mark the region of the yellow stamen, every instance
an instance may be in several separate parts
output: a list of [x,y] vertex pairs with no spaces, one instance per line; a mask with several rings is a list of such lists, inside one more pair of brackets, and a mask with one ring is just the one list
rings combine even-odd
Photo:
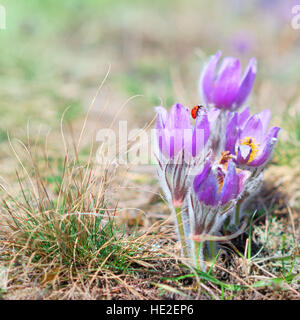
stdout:
[[225,151],[221,153],[221,157],[219,161],[219,164],[222,165],[225,170],[227,170],[228,161],[232,159],[233,157],[230,153],[229,151]]
[[255,158],[259,150],[259,143],[256,143],[256,139],[251,137],[244,137],[240,142],[241,145],[246,145],[250,147],[251,149],[250,157],[249,158],[248,163],[252,162]]
[[[231,160],[233,157],[230,153],[229,151],[225,151],[221,153],[221,155],[220,159],[218,163],[222,166],[224,172],[225,171],[226,173],[227,169],[229,160]],[[220,193],[222,189],[224,182],[224,178],[220,172],[217,177],[218,187],[218,192]]]

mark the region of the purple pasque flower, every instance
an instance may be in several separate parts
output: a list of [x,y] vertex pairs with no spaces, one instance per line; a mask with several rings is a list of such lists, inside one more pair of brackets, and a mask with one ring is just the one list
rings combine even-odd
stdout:
[[193,183],[193,187],[194,191],[197,196],[198,200],[203,203],[207,206],[222,206],[227,204],[231,201],[237,199],[243,190],[244,185],[246,180],[249,176],[249,172],[236,169],[236,165],[232,160],[228,160],[223,166],[218,166],[217,168],[213,168],[209,160],[205,165],[201,173],[196,176]]
[[231,57],[225,57],[217,73],[216,72],[218,63],[222,54],[219,50],[208,62],[204,68],[201,75],[199,85],[199,91],[202,93],[203,99],[207,104],[222,109],[233,111],[237,110],[246,100],[253,86],[256,74],[256,58],[251,58],[242,78],[241,77],[241,65],[238,59]]
[[[189,216],[191,237],[194,241],[191,245],[194,250],[194,265],[199,264],[199,261],[204,260],[204,243],[207,236],[217,234],[225,220],[231,213],[234,206],[243,193],[246,182],[250,175],[249,171],[237,169],[235,164],[230,158],[223,155],[223,161],[213,165],[210,160],[207,161],[202,171],[194,178],[192,191],[187,198],[188,212]],[[205,264],[201,263],[203,270],[205,270]]]
[[179,104],[174,104],[168,113],[162,106],[155,109],[157,114],[156,131],[156,136],[158,144],[158,148],[157,155],[158,165],[157,169],[159,181],[171,211],[174,216],[178,234],[182,245],[182,254],[187,257],[191,246],[187,240],[189,236],[190,229],[187,211],[185,201],[190,189],[192,185],[193,170],[197,167],[201,167],[205,156],[205,147],[210,135],[209,123],[206,110],[201,110],[198,115],[195,122],[195,127],[191,123],[190,110]]
[[277,136],[280,129],[279,127],[272,127],[268,130],[267,130],[271,115],[271,111],[267,109],[257,114],[250,116],[249,108],[245,108],[243,112],[239,114],[235,113],[234,114],[228,124],[226,132],[226,145],[225,149],[235,156],[235,160],[238,165],[255,168],[264,166],[270,159],[277,141]]
[[162,107],[156,107],[155,110],[157,114],[157,120],[156,125],[158,144],[161,153],[168,159],[174,159],[179,155],[197,157],[203,149],[208,140],[210,133],[209,123],[206,111],[201,109],[201,114],[196,118],[195,127],[192,126],[190,118],[191,118],[189,109],[180,104],[174,104],[168,113],[166,109]]

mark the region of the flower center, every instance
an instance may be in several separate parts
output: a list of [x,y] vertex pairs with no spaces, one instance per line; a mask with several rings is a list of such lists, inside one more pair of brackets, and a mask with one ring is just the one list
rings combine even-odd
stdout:
[[248,162],[248,163],[252,162],[255,158],[259,150],[259,143],[256,143],[256,139],[251,137],[244,137],[240,142],[241,145],[246,145],[250,147],[251,149],[250,156]]
[[219,164],[225,167],[225,169],[227,169],[228,161],[233,158],[233,157],[229,151],[225,151],[221,153],[221,158],[220,156]]
[[229,160],[231,160],[233,157],[229,151],[225,151],[221,153],[221,156],[218,163],[220,165],[218,171],[217,176],[218,188],[218,192],[220,193],[222,189],[224,182],[224,175],[226,174]]

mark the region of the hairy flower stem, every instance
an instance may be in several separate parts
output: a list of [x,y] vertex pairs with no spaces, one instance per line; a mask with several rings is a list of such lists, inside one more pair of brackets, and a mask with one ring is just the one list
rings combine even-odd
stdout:
[[236,205],[235,212],[235,222],[236,226],[238,226],[240,221],[240,210],[242,202],[242,200],[239,200]]
[[203,243],[202,242],[194,241],[194,246],[195,262],[195,266],[197,270],[201,269],[199,268],[200,266],[199,261],[200,251]]
[[188,258],[187,244],[186,242],[184,229],[183,224],[182,215],[182,211],[180,207],[176,207],[174,208],[177,222],[178,230],[179,235],[182,247],[183,256],[186,258]]
[[238,228],[240,224],[241,208],[241,207],[244,201],[249,197],[249,193],[247,192],[245,192],[242,198],[238,200],[237,205],[236,203],[235,214],[235,224]]
[[211,260],[215,259],[217,252],[216,254],[216,249],[215,242],[211,241],[208,241],[208,244],[211,257]]

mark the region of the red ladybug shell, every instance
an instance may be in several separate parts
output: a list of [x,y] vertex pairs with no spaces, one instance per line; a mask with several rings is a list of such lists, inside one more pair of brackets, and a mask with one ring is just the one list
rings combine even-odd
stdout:
[[191,111],[191,115],[193,119],[196,119],[197,116],[200,108],[202,108],[202,106],[198,105],[196,106],[194,106]]

